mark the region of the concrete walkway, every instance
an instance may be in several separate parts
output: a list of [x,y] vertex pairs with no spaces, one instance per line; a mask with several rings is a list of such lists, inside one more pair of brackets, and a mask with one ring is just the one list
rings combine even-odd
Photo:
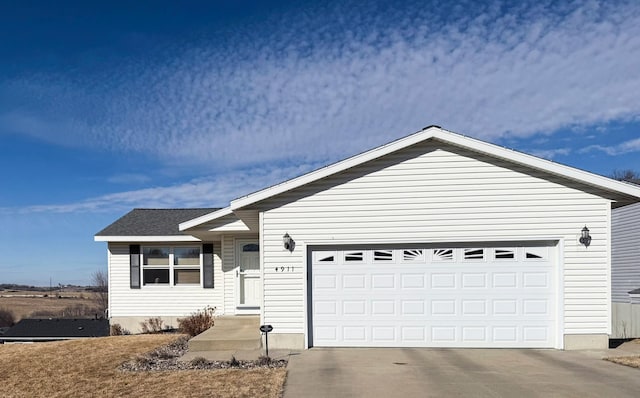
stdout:
[[[179,360],[187,362],[200,357],[214,361],[228,361],[233,357],[238,360],[256,360],[265,354],[265,350],[262,346],[262,338],[259,328],[259,316],[225,316],[215,318],[215,326],[189,340],[189,351]],[[287,359],[290,354],[290,350],[269,350],[269,356],[273,359]]]
[[310,349],[290,356],[284,398],[352,397],[537,397],[640,397],[640,370],[601,360],[607,356],[640,355],[640,344],[632,342],[613,350],[589,351],[571,351],[524,349],[425,349],[413,348],[401,349]]

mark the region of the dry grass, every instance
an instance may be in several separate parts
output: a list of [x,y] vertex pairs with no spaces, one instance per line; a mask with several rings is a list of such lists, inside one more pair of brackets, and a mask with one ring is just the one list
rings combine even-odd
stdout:
[[210,397],[255,397],[280,398],[286,375],[286,369],[222,370],[204,370],[161,372],[120,372],[116,368],[125,361],[175,339],[175,335],[137,335],[26,345],[0,345],[0,389],[3,397],[67,397],[90,396],[110,397],[119,396],[154,397],[167,396]]
[[[17,321],[24,318],[28,318],[34,311],[48,311],[56,313],[68,307],[80,304],[90,306],[94,306],[93,293],[89,292],[63,292],[59,293],[55,292],[21,291],[16,292],[2,291],[0,294],[0,308],[4,308],[10,310],[14,315]],[[28,297],[31,296],[42,296],[46,294],[53,297]],[[56,294],[60,294],[63,298],[57,298]]]
[[605,360],[615,363],[632,367],[636,368],[640,368],[640,356],[627,356],[625,357],[617,357],[605,358]]
[[[631,356],[613,357],[604,358],[604,359],[611,362],[636,368],[640,368],[640,355],[629,355]],[[629,342],[624,343],[627,345],[640,345],[640,339],[636,339]],[[635,347],[629,347],[634,351],[635,351]]]

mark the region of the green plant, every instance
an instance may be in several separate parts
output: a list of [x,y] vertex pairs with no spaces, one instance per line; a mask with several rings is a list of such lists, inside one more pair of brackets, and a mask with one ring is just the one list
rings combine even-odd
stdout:
[[153,334],[157,333],[161,333],[163,329],[163,323],[162,319],[158,317],[153,317],[155,318],[150,318],[140,323],[141,327],[142,333],[148,334],[149,333]]
[[178,325],[181,332],[192,336],[196,336],[214,326],[214,321],[215,307],[206,306],[203,310],[199,310],[187,317],[178,319]]

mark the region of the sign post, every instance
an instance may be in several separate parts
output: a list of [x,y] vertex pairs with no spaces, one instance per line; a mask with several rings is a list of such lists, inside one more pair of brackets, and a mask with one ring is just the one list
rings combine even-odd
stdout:
[[260,327],[260,331],[265,334],[265,339],[266,355],[267,359],[269,357],[268,342],[268,333],[272,331],[273,330],[273,326],[271,325],[261,325]]

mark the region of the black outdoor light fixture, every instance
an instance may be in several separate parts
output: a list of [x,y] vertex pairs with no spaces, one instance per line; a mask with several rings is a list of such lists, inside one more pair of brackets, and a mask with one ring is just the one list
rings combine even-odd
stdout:
[[580,243],[587,247],[590,245],[592,238],[589,233],[589,230],[586,225],[581,231],[581,236],[579,240]]
[[284,248],[289,251],[291,252],[294,250],[295,244],[294,240],[291,237],[288,233],[285,233],[284,237],[283,235],[283,240]]

